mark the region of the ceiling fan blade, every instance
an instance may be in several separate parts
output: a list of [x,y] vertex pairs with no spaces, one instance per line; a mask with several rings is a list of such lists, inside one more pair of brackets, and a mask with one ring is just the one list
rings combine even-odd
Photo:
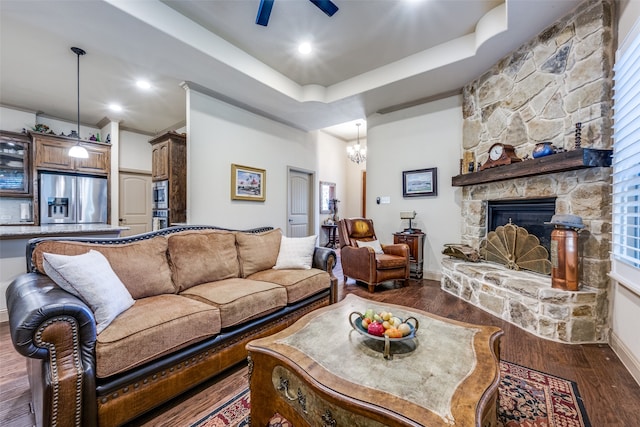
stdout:
[[327,15],[330,17],[334,15],[338,10],[339,9],[332,1],[328,0],[309,0],[313,3],[321,10]]
[[273,4],[275,0],[261,0],[256,20],[256,24],[262,25],[267,27]]

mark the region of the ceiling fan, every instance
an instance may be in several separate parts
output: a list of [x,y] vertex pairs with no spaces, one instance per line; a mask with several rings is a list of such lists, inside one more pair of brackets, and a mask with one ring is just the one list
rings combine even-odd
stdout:
[[[275,0],[261,0],[260,3],[256,20],[256,24],[267,26],[273,5]],[[330,0],[309,0],[315,5],[323,12],[330,17],[334,15],[338,11],[338,7]]]

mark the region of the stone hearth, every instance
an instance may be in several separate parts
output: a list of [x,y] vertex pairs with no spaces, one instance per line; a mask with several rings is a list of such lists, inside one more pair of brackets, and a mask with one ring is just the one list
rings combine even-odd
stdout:
[[500,265],[486,262],[475,263],[454,259],[443,259],[442,264],[442,289],[486,311],[538,336],[559,342],[574,343],[607,342],[606,319],[602,318],[606,310],[606,291],[583,286],[580,291],[572,292],[551,288],[551,277],[530,272],[510,270]]

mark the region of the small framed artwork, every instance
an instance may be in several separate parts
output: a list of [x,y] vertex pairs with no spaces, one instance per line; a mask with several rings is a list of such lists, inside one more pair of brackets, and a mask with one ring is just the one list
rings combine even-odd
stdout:
[[428,169],[423,169],[407,171],[403,171],[403,197],[437,196],[437,168],[426,168]]
[[266,170],[233,164],[231,166],[231,200],[238,200],[261,201],[266,201]]

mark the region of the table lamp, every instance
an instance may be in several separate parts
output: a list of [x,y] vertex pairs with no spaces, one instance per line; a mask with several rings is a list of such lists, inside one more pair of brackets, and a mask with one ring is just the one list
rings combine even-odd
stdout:
[[408,233],[413,233],[412,225],[411,221],[415,218],[417,212],[413,211],[401,211],[400,215],[401,219],[408,219],[409,221],[409,228],[405,229],[404,231]]

